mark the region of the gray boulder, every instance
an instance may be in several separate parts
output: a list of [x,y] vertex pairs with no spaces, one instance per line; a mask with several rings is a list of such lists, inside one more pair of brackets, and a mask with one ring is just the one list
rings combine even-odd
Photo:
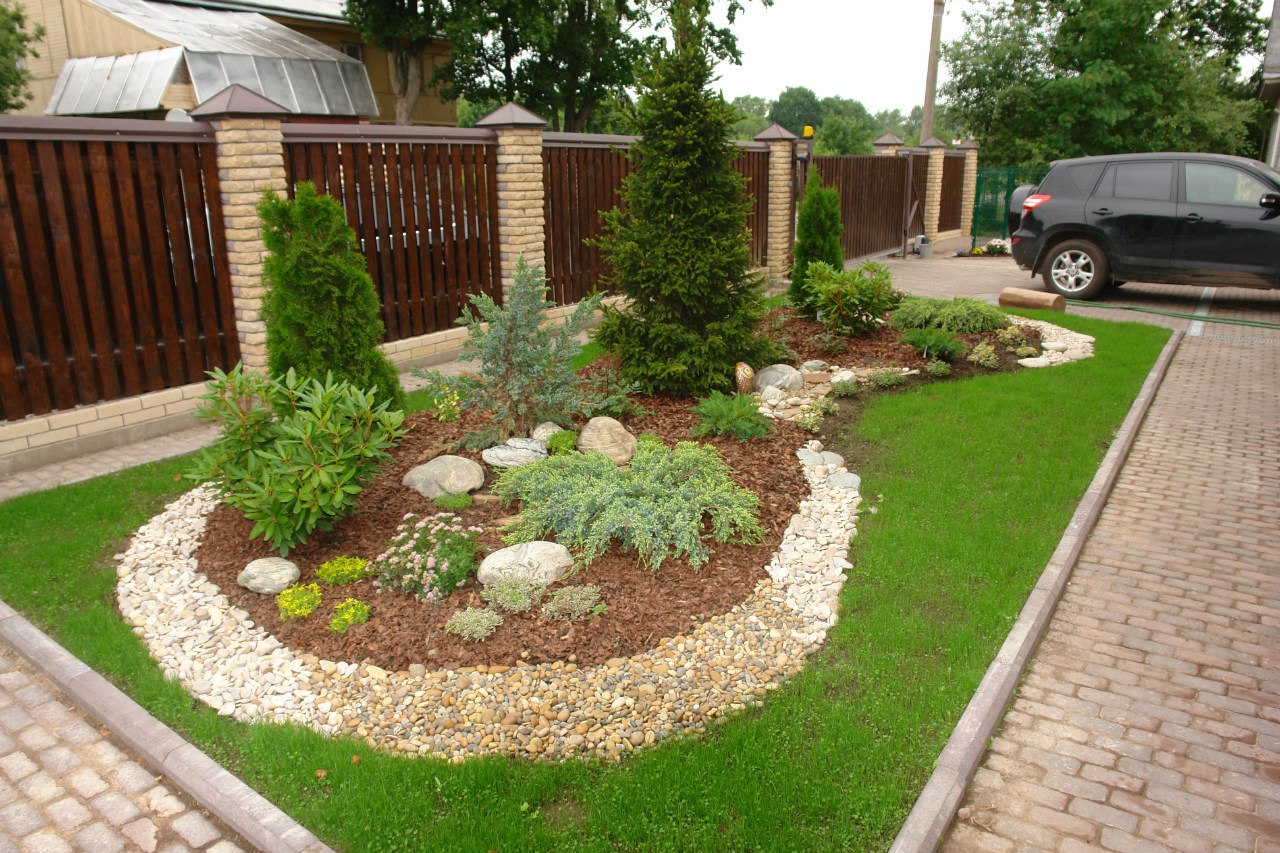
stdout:
[[484,586],[503,578],[513,578],[532,581],[542,584],[549,584],[563,577],[574,562],[571,553],[561,544],[545,541],[535,541],[501,549],[486,556],[477,571],[477,580]]
[[761,400],[766,404],[772,406],[776,406],[784,402],[786,398],[786,394],[782,389],[770,386],[765,388],[761,392]]
[[802,464],[810,467],[825,464],[821,453],[806,449],[801,449],[796,452],[796,456]]
[[540,450],[525,447],[521,447],[508,443],[483,450],[481,455],[484,462],[495,468],[513,468],[546,458],[547,454],[545,447]]
[[823,464],[833,467],[839,467],[844,465],[845,461],[841,455],[830,451],[822,451],[821,456],[823,460]]
[[474,460],[454,455],[442,455],[412,469],[402,478],[402,484],[417,491],[431,500],[446,494],[459,494],[473,491],[481,487],[484,481],[484,468]]
[[543,422],[536,427],[531,433],[531,437],[544,443],[553,435],[564,429],[554,422]]
[[300,571],[297,565],[286,559],[278,557],[269,557],[255,560],[248,564],[237,577],[238,584],[258,594],[274,595],[278,594],[296,582],[300,576]]
[[801,391],[804,386],[804,381],[800,372],[790,365],[782,364],[776,364],[765,368],[756,374],[755,381],[755,387],[758,392],[768,387],[776,387],[785,391],[796,392]]
[[838,472],[828,476],[827,480],[828,484],[834,487],[850,489],[856,491],[860,489],[861,480],[859,475],[849,472]]
[[522,450],[526,450],[546,456],[547,452],[546,441],[535,438],[514,437],[508,440],[507,445]]
[[853,371],[849,370],[843,370],[831,376],[831,383],[842,382],[856,381],[857,377]]
[[805,361],[800,368],[800,372],[805,373],[815,373],[824,372],[828,370],[830,366],[828,362],[818,359]]
[[595,451],[603,454],[619,466],[626,465],[632,457],[637,440],[635,436],[631,435],[621,423],[611,417],[595,417],[588,421],[579,434],[577,449],[583,452]]

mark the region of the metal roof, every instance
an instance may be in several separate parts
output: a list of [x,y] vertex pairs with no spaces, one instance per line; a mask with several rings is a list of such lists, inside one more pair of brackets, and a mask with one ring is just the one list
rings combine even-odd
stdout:
[[1280,100],[1280,0],[1273,5],[1272,16],[1264,62],[1260,96],[1264,99],[1270,101]]
[[98,113],[123,113],[157,109],[182,57],[182,48],[169,48],[113,57],[93,57],[67,60],[45,112],[54,115],[86,115]]
[[[240,84],[300,115],[377,116],[378,110],[364,63],[257,13],[211,9],[142,0],[86,0],[101,9],[164,41],[172,42],[185,61],[199,103],[232,84]],[[141,74],[138,57],[169,52],[151,51],[126,57],[105,57],[71,60],[66,64],[46,112],[60,115],[106,113],[157,109],[165,87],[171,81],[176,62],[168,64],[169,75],[159,84],[147,77],[146,96],[121,107],[112,79],[128,80],[133,73]],[[74,101],[67,101],[66,93],[76,93]],[[154,67],[148,73],[161,74]],[[91,99],[92,92],[103,93]]]

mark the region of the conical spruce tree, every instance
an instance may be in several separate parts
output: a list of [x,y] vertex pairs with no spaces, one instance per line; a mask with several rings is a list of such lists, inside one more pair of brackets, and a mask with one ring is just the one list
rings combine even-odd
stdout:
[[636,117],[638,140],[629,151],[636,169],[624,182],[622,193],[627,208],[604,213],[605,231],[598,243],[614,272],[608,282],[631,301],[623,311],[608,310],[594,337],[605,349],[619,356],[621,377],[648,392],[698,396],[733,387],[734,363],[742,360],[758,367],[781,358],[781,349],[756,333],[763,312],[761,277],[751,274],[750,237],[745,221],[750,205],[742,178],[731,166],[737,152],[728,139],[737,114],[711,86],[713,66],[706,48],[709,29],[704,12],[688,0],[680,0],[672,11],[674,45],[661,51],[644,77]]
[[793,251],[793,260],[788,291],[788,301],[800,313],[812,316],[815,312],[812,293],[807,284],[807,270],[810,263],[817,261],[826,262],[838,270],[843,268],[844,254],[840,240],[843,233],[839,203],[839,194],[836,188],[823,186],[816,167],[809,174],[797,222],[797,238]]
[[272,376],[284,376],[292,367],[300,377],[324,379],[327,372],[362,389],[376,388],[378,401],[390,400],[393,410],[404,406],[397,370],[377,347],[385,328],[379,316],[380,301],[340,202],[319,193],[311,182],[298,183],[293,200],[282,199],[273,192],[266,192],[258,206],[264,244],[270,253],[264,264],[263,318],[265,323],[268,370]]

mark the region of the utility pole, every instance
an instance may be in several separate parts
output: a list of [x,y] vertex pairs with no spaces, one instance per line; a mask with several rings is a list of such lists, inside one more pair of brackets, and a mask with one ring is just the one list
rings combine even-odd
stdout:
[[919,142],[923,143],[933,136],[934,109],[941,30],[944,8],[944,0],[934,0],[934,7],[928,67]]

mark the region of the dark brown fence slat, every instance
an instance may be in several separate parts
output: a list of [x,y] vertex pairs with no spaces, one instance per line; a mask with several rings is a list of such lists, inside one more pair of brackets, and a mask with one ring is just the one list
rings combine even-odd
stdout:
[[12,317],[11,331],[6,330],[5,351],[0,357],[0,370],[4,371],[0,386],[4,391],[6,419],[17,419],[28,413],[48,412],[52,406],[46,386],[45,373],[34,322],[26,277],[22,263],[21,239],[15,218],[4,163],[13,163],[14,149],[27,143],[20,141],[8,141],[2,144],[7,154],[0,163],[0,256],[6,286],[3,296]]
[[498,304],[502,304],[504,294],[501,284],[501,256],[500,237],[498,230],[497,158],[495,148],[486,146],[482,148],[484,157],[488,202],[485,219],[486,234],[490,256],[488,280],[491,284],[490,288],[492,297]]
[[104,256],[104,265],[107,276],[116,338],[116,352],[123,378],[123,391],[127,396],[143,392],[140,363],[134,337],[132,314],[127,286],[124,275],[124,261],[120,249],[122,239],[117,227],[116,197],[112,187],[110,166],[105,143],[95,141],[88,144],[90,173],[98,205],[98,220]]
[[[204,370],[217,366],[230,367],[240,360],[239,337],[231,282],[230,265],[226,250],[227,239],[218,180],[219,173],[215,146],[211,144],[199,145],[202,173],[192,173],[192,185],[200,189],[208,215],[208,232],[200,232],[197,237],[202,244],[207,238],[213,265],[213,289],[217,296],[222,344],[220,350],[212,350]],[[204,377],[192,377],[193,381]],[[221,363],[216,359],[221,355]]]
[[963,154],[947,153],[943,159],[943,168],[939,225],[939,231],[944,232],[959,229],[961,223],[963,186],[965,159]]
[[403,200],[399,175],[399,146],[387,142],[382,148],[383,160],[382,174],[386,184],[386,192],[388,216],[386,233],[396,300],[398,325],[396,337],[408,337],[415,334],[411,317],[405,244],[407,238],[402,210]]
[[882,254],[901,247],[904,204],[909,206],[910,200],[905,197],[907,163],[904,158],[875,156],[819,156],[813,158],[813,164],[825,185],[835,187],[840,197],[841,218],[844,230],[841,242],[847,260]]
[[146,284],[148,290],[152,291],[159,331],[158,342],[162,346],[161,363],[168,387],[184,384],[187,371],[179,337],[180,331],[173,304],[175,297],[169,284],[169,248],[164,240],[165,228],[159,207],[162,199],[156,178],[155,152],[151,144],[139,143],[135,145],[140,188],[151,267],[151,274]]
[[138,343],[144,370],[146,390],[158,390],[166,386],[160,367],[160,354],[157,344],[156,325],[147,274],[142,255],[143,249],[142,231],[139,214],[139,205],[134,185],[136,162],[130,149],[130,143],[113,143],[111,147],[115,171],[115,183],[120,205],[121,217],[125,239],[125,259],[130,293],[134,300],[134,313]]
[[158,157],[161,193],[173,264],[174,290],[177,312],[177,326],[180,332],[185,360],[184,378],[201,369],[204,364],[199,335],[200,321],[196,307],[192,249],[188,238],[185,219],[182,215],[182,189],[180,173],[173,146],[161,145],[157,153]]

